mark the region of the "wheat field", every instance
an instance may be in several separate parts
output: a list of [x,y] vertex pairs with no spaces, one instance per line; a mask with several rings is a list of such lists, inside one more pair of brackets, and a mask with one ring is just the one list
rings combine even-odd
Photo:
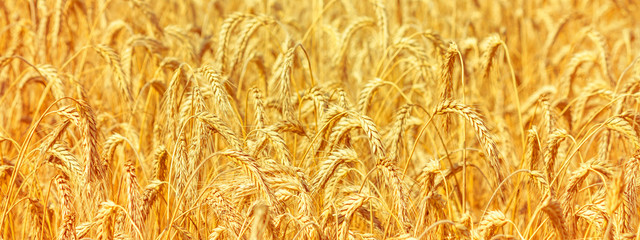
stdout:
[[242,0],[0,0],[0,239],[505,239],[640,239],[639,217],[640,167],[640,3],[633,0]]

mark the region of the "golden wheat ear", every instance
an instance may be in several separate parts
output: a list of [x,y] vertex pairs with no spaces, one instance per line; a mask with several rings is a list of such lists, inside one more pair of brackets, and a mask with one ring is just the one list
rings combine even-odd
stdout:
[[62,175],[57,175],[54,179],[55,184],[57,189],[60,201],[61,211],[61,223],[58,238],[68,240],[76,239],[77,237],[75,229],[76,224],[77,214],[75,210],[74,202],[74,198],[69,182],[68,176]]

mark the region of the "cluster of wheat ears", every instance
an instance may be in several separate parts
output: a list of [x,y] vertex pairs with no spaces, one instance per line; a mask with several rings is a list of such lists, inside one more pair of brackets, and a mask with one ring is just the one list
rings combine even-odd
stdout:
[[640,4],[631,0],[497,0],[493,1],[369,0],[189,0],[8,0],[0,3],[0,239],[585,239],[637,239],[639,235],[640,149]]

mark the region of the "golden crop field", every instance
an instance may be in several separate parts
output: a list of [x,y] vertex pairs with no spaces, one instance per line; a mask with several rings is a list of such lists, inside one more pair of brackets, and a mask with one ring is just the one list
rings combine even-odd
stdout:
[[632,0],[160,0],[0,0],[0,240],[13,239],[390,239],[639,239],[640,148],[640,3]]

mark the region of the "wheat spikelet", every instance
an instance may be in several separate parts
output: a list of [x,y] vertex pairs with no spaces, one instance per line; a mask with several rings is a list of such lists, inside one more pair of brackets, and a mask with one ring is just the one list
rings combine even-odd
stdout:
[[330,133],[327,143],[329,144],[329,149],[332,150],[343,145],[346,147],[352,147],[350,131],[360,128],[360,120],[353,118],[349,117],[340,119],[334,127],[329,131]]
[[[10,32],[10,41],[7,46],[6,51],[6,55],[11,56],[16,55],[14,54],[18,53],[21,48],[24,47],[24,42],[20,41],[20,37],[27,31],[26,29],[26,25],[27,23],[23,21],[19,21],[17,24],[17,30],[11,31]],[[19,17],[15,15],[10,19],[15,22],[19,19]],[[4,15],[9,17],[9,14]],[[31,23],[34,24],[36,23]]]
[[403,181],[402,173],[394,163],[388,159],[384,159],[379,161],[377,165],[382,171],[384,177],[388,179],[389,183],[394,193],[395,199],[394,208],[395,206],[395,211],[399,216],[400,221],[404,224],[403,229],[408,231],[411,227],[410,221],[408,218],[408,208],[407,203],[410,201],[407,195],[407,190],[405,185]]
[[[205,123],[201,121],[197,121],[194,125],[191,126],[191,137],[195,137],[189,142],[186,159],[182,159],[186,171],[184,177],[195,176],[196,180],[198,176],[195,168],[197,163],[201,162],[204,142],[205,141],[204,137],[208,132],[209,128],[205,127]],[[192,93],[188,99],[193,102],[190,104],[184,103],[187,105],[191,105],[191,107],[185,106],[186,107],[184,112],[188,112],[187,116],[198,112],[202,112],[206,110],[206,105],[201,94],[200,95],[199,88],[194,86],[192,89]],[[185,198],[190,205],[197,194],[197,180],[194,181],[190,181],[185,191],[186,191]],[[187,133],[185,133],[185,138],[187,137]],[[179,125],[184,125],[184,122]]]
[[571,12],[562,17],[560,20],[558,20],[557,24],[553,30],[548,35],[547,39],[544,44],[542,52],[545,54],[545,58],[548,58],[552,46],[557,39],[558,36],[561,30],[566,26],[569,21],[577,17],[577,14]]
[[427,161],[427,162],[416,179],[419,182],[423,185],[422,191],[425,193],[429,193],[438,186],[435,183],[436,177],[441,174],[442,170],[439,162],[435,160],[431,159]]
[[118,145],[123,143],[125,139],[123,136],[117,133],[114,133],[114,134],[107,138],[107,139],[103,145],[102,160],[106,163],[112,162],[113,158],[114,153],[115,155],[116,148]]
[[488,211],[484,216],[480,222],[479,221],[478,226],[476,229],[476,233],[480,238],[485,239],[489,239],[494,236],[496,231],[501,227],[507,223],[507,218],[502,212],[498,211]]
[[49,237],[48,235],[44,235],[44,231],[41,235],[43,219],[44,221],[45,210],[44,206],[36,199],[32,198],[27,198],[28,212],[29,218],[28,220],[30,225],[33,226],[33,231],[29,233],[29,237],[34,239],[42,237]]
[[309,188],[306,182],[307,175],[299,168],[285,165],[277,163],[274,159],[265,159],[261,167],[264,173],[269,184],[274,186],[274,190],[281,187],[298,192],[302,192],[306,193],[309,192]]
[[638,189],[637,174],[640,170],[640,165],[638,155],[636,155],[628,159],[624,164],[624,170],[622,200],[622,221],[621,225],[620,233],[623,234],[635,235],[637,226],[637,218],[633,216],[637,216],[637,201]]
[[116,83],[120,89],[120,90],[129,101],[133,101],[133,94],[131,89],[131,85],[130,76],[126,75],[123,67],[121,59],[117,52],[111,48],[105,45],[97,45],[93,47],[107,62],[111,67],[116,77]]
[[350,149],[335,149],[322,163],[320,169],[312,181],[312,192],[316,192],[324,188],[325,185],[341,165],[346,163],[353,162],[357,160],[357,156],[356,152]]
[[228,229],[219,226],[211,230],[211,232],[207,238],[208,240],[212,240],[225,239],[225,231],[228,231]]
[[[544,169],[547,176],[547,180],[550,182],[553,182],[555,175],[555,164],[559,149],[559,144],[566,138],[570,135],[563,129],[556,129],[548,138],[545,149],[544,156],[544,164],[545,168]],[[555,185],[558,183],[554,184]]]
[[[612,130],[607,129],[603,131],[600,137],[598,145],[598,159],[603,160],[607,160],[609,157],[609,152],[611,147],[610,142],[612,135]],[[620,127],[618,126],[613,126],[616,127]]]
[[132,2],[133,6],[141,11],[142,11],[145,16],[150,22],[154,27],[154,30],[159,33],[163,33],[163,29],[162,28],[159,24],[159,20],[157,16],[151,9],[149,5],[149,4],[142,0],[127,0]]
[[75,225],[76,223],[76,213],[74,207],[74,198],[72,193],[71,188],[68,183],[68,177],[61,175],[57,175],[54,180],[56,185],[60,200],[61,212],[61,221],[62,221],[58,238],[64,240],[76,239]]
[[258,16],[254,16],[248,20],[248,21],[245,25],[243,30],[240,34],[237,45],[237,50],[232,61],[230,62],[231,64],[230,71],[229,69],[230,75],[234,72],[238,63],[242,60],[244,60],[244,54],[250,39],[255,32],[259,29],[259,27],[274,23],[276,21],[268,16],[260,15]]
[[640,139],[637,134],[636,130],[633,127],[627,120],[622,117],[617,116],[612,118],[606,122],[605,126],[609,129],[617,132],[629,139],[634,146],[635,150],[640,148]]
[[590,171],[591,171],[605,177],[610,177],[612,173],[609,168],[604,161],[591,160],[586,163],[581,164],[580,168],[574,172],[570,176],[563,195],[561,199],[563,211],[563,216],[567,217],[567,222],[570,232],[575,232],[576,228],[575,223],[573,219],[574,212],[573,207],[574,198],[578,192],[580,186],[586,179]]
[[376,22],[377,22],[378,27],[380,28],[380,32],[382,36],[381,39],[382,40],[381,44],[383,48],[389,46],[389,38],[390,36],[387,17],[385,8],[384,4],[382,0],[379,0],[374,3],[375,5],[375,10],[377,18]]
[[[181,116],[192,116],[199,112],[203,112],[207,110],[206,104],[204,100],[204,97],[200,89],[200,87],[195,84],[186,90],[186,97],[180,105],[180,110],[178,115],[182,117],[178,119],[179,126],[184,126],[189,118]],[[199,129],[201,127],[198,122],[198,124],[191,125],[189,130]]]
[[84,154],[84,162],[85,166],[84,173],[86,182],[90,183],[103,180],[106,174],[105,165],[102,163],[98,153],[98,132],[95,117],[93,110],[85,100],[78,100],[76,106],[76,110],[80,117],[79,126],[82,132],[83,137],[82,142],[82,146]]
[[552,224],[557,232],[557,238],[562,239],[571,239],[572,235],[568,232],[566,228],[565,217],[562,212],[562,208],[558,202],[551,197],[547,197],[547,198],[542,205],[542,211],[547,214]]
[[554,112],[550,102],[549,101],[548,96],[544,95],[542,95],[540,99],[541,104],[544,112],[544,116],[547,126],[547,134],[552,134],[554,129],[556,128],[556,122],[557,120]]
[[267,176],[268,183],[273,188],[278,201],[284,203],[295,199],[298,204],[295,210],[299,216],[307,216],[313,212],[312,206],[310,205],[311,201],[305,189],[303,189],[302,185],[291,176],[282,177],[282,175],[276,176]]
[[347,239],[348,234],[351,221],[356,210],[362,206],[369,198],[368,196],[361,194],[352,194],[343,200],[343,203],[339,210],[339,214],[345,218],[339,228],[339,239]]
[[382,140],[377,127],[371,118],[363,114],[352,112],[351,116],[358,120],[360,122],[360,126],[367,136],[372,153],[375,156],[380,160],[386,158],[386,150],[382,142]]
[[[603,131],[600,137],[598,145],[598,159],[603,160],[607,160],[609,157],[609,152],[611,147],[610,142],[612,134],[612,130],[608,130]],[[616,126],[614,127],[618,127],[620,126]]]
[[146,186],[142,194],[141,199],[140,210],[138,211],[142,219],[142,223],[146,222],[148,218],[150,211],[152,207],[164,190],[164,183],[159,181],[154,180]]
[[[283,115],[286,120],[291,120],[295,119],[292,105],[288,97],[291,95],[291,76],[293,63],[295,55],[295,50],[298,45],[293,45],[295,46],[289,48],[284,55],[282,69],[280,75],[279,80],[277,84],[279,92],[279,96],[281,103],[283,111]],[[288,46],[292,44],[291,39],[288,40],[285,46]]]
[[226,50],[229,49],[229,44],[232,33],[236,26],[245,19],[250,17],[251,15],[245,13],[239,12],[235,12],[228,17],[222,23],[219,35],[218,48],[216,52],[216,62],[220,63],[222,72],[225,72],[226,68],[225,69],[226,55]]
[[[71,119],[76,119],[80,118],[75,115],[71,107],[66,107],[57,112],[57,113],[68,118],[59,123],[45,138],[41,145],[40,143],[41,158],[45,158],[44,154],[58,141],[64,136],[64,134],[70,125],[72,121]],[[73,112],[68,112],[67,110],[71,110]],[[78,121],[73,121],[76,122]]]
[[81,120],[80,119],[80,115],[77,111],[77,109],[72,106],[63,106],[63,107],[59,109],[56,113],[61,116],[66,118],[67,119],[60,124],[59,124],[54,131],[50,135],[51,138],[47,141],[48,145],[44,145],[50,147],[61,135],[66,129],[67,126],[63,126],[66,124],[73,123],[76,125],[79,125]]
[[562,77],[559,85],[559,89],[564,93],[563,96],[566,97],[570,96],[572,87],[573,86],[573,82],[576,78],[579,69],[582,65],[586,63],[593,62],[597,59],[597,55],[591,51],[585,51],[574,54],[569,63],[567,69]]
[[111,201],[101,202],[98,212],[92,221],[98,226],[97,235],[98,233],[98,239],[109,240],[114,239],[115,225],[114,218],[119,214],[120,210],[116,204]]
[[459,52],[457,44],[454,42],[450,42],[445,54],[443,57],[443,61],[441,65],[440,74],[440,79],[443,86],[443,91],[441,95],[442,99],[451,100],[453,96],[453,88],[452,77],[453,69],[456,57]]
[[270,187],[266,182],[264,174],[260,169],[253,157],[243,152],[235,150],[224,150],[226,151],[217,152],[216,154],[221,156],[225,156],[235,160],[235,163],[242,167],[247,175],[251,178],[252,181],[255,185],[258,190],[262,191],[269,201],[270,205],[274,206],[279,212],[281,207],[272,191]]
[[126,177],[128,197],[127,202],[128,210],[131,215],[134,224],[140,229],[144,232],[144,220],[142,208],[142,199],[138,182],[134,167],[132,162],[128,161],[125,164],[124,169],[126,173]]
[[51,87],[51,91],[55,99],[59,99],[65,97],[65,95],[63,91],[64,89],[63,81],[55,67],[49,64],[43,64],[35,66],[35,67],[38,72],[46,79],[47,79],[48,83]]
[[[281,135],[276,131],[276,125],[272,125],[263,130],[258,130],[263,136],[261,142],[267,142],[267,141],[271,143],[276,154],[276,158],[279,159],[281,164],[287,165],[291,164],[292,157],[290,152],[286,145],[286,143]],[[261,148],[256,148],[253,155],[257,155],[260,152]]]
[[224,197],[223,192],[219,189],[213,188],[209,193],[205,201],[214,211],[217,217],[221,221],[222,225],[229,229],[231,231],[236,233],[240,232],[242,227],[243,221],[241,216],[229,201]]
[[[175,176],[168,176],[175,178],[175,187],[177,190],[176,195],[180,196],[179,195],[183,192],[189,190],[187,185],[186,185],[189,177],[190,171],[189,161],[188,157],[187,142],[186,136],[182,133],[177,141],[175,153],[178,156],[172,156],[173,169],[176,169]],[[187,194],[191,194],[194,192],[187,192]],[[193,197],[192,195],[188,197]]]
[[77,181],[81,178],[82,174],[82,169],[76,158],[67,147],[61,144],[56,143],[52,147],[47,150],[48,154],[51,154],[51,158],[47,159],[47,161],[63,172],[66,176],[73,179]]
[[[329,104],[329,100],[326,93],[321,88],[317,87],[314,87],[310,89],[306,91],[305,90],[304,96],[301,101],[307,101],[311,100],[313,103],[313,111],[315,111],[319,118],[321,118],[323,113],[324,113]],[[305,111],[306,108],[301,109],[302,112],[311,112],[309,111]]]
[[261,129],[265,126],[266,118],[265,114],[266,115],[262,94],[260,90],[256,88],[252,88],[251,91],[253,95],[252,95],[254,99],[255,125],[255,129]]
[[51,46],[57,46],[59,38],[60,28],[60,27],[62,20],[63,12],[63,8],[66,4],[66,0],[57,0],[55,6],[53,22],[51,41]]
[[347,95],[343,88],[339,88],[335,91],[337,91],[338,97],[338,106],[339,106],[345,109],[350,109],[350,103],[348,99],[347,100]]
[[612,85],[617,84],[612,74],[610,69],[611,65],[609,55],[607,51],[607,45],[606,38],[598,31],[592,29],[588,34],[589,38],[590,38],[595,42],[598,47],[600,51],[600,65],[604,75],[607,77]]
[[541,148],[537,130],[535,126],[534,125],[531,129],[527,130],[527,138],[525,158],[529,163],[529,170],[533,170],[537,169],[541,153]]
[[195,115],[196,118],[206,124],[210,128],[214,131],[218,133],[226,140],[229,145],[238,150],[242,148],[242,143],[228,125],[222,121],[219,117],[213,114],[205,112],[200,112]]
[[76,227],[76,231],[77,237],[81,239],[85,237],[89,232],[91,229],[95,224],[92,222],[86,222],[81,224]]
[[[37,25],[36,32],[36,41],[34,41],[38,44],[37,53],[37,57],[38,61],[43,62],[47,61],[48,52],[49,48],[47,48],[47,43],[46,39],[49,28],[48,27],[49,22],[51,13],[47,9],[47,5],[40,3],[35,6],[40,14],[43,16],[39,21],[32,23]],[[13,39],[16,40],[18,39]]]
[[541,171],[530,171],[529,173],[531,177],[535,182],[537,185],[540,191],[544,193],[550,190],[550,186],[548,181],[546,179],[543,172]]
[[167,164],[167,160],[169,156],[167,151],[165,147],[164,146],[161,146],[157,147],[154,154],[153,169],[153,178],[158,180],[163,181],[167,180],[167,173],[168,169]]
[[385,82],[378,78],[374,78],[366,84],[364,88],[361,91],[358,101],[357,106],[358,104],[358,112],[366,113],[366,112],[369,107],[370,102],[373,95],[377,88],[378,88],[384,84],[384,83]]
[[308,137],[307,130],[298,122],[289,121],[285,120],[286,121],[279,122],[275,124],[273,124],[274,130],[278,132],[288,132],[296,134],[300,136],[303,136]]
[[576,212],[576,216],[582,219],[584,219],[597,226],[598,228],[599,229],[604,231],[606,226],[607,222],[610,221],[608,216],[605,212],[600,210],[595,207],[585,207]]
[[217,108],[215,108],[216,113],[220,116],[224,116],[226,118],[230,118],[233,114],[233,108],[229,101],[230,96],[226,91],[223,86],[225,82],[219,72],[217,72],[212,66],[206,65],[197,70],[209,81],[214,97],[214,101]]
[[136,34],[134,34],[126,40],[124,46],[126,46],[126,50],[130,52],[134,47],[141,46],[145,48],[149,53],[156,54],[160,54],[169,48],[163,44],[163,42],[151,36]]
[[447,113],[450,112],[457,113],[468,121],[472,126],[476,132],[476,136],[482,146],[489,156],[490,164],[494,171],[498,183],[504,179],[504,168],[506,168],[505,163],[500,156],[493,137],[490,135],[482,118],[473,108],[457,102],[445,100],[435,107],[434,115]]
[[184,70],[180,67],[181,68],[176,69],[172,77],[166,90],[163,95],[163,102],[162,111],[166,120],[166,127],[169,128],[170,136],[173,140],[177,134],[176,126],[175,125],[178,119],[175,115],[178,111],[180,97],[176,96],[179,89],[180,85],[184,83],[188,77]]
[[485,39],[483,50],[481,66],[482,72],[482,77],[483,81],[488,81],[491,68],[493,64],[493,59],[497,52],[498,48],[502,43],[502,41],[498,35],[494,34]]
[[252,209],[253,220],[251,224],[251,231],[249,239],[252,240],[264,239],[264,233],[270,222],[269,207],[263,204],[257,203],[259,204],[255,204],[251,207]]
[[422,32],[421,31],[421,36],[425,37],[427,39],[432,42],[432,43],[439,54],[440,55],[444,55],[444,54],[446,47],[445,43],[443,40],[442,36],[435,31],[430,29],[427,30]]
[[595,81],[590,83],[584,88],[583,93],[577,99],[575,106],[572,110],[572,125],[578,125],[583,115],[585,110],[585,106],[588,100],[591,96],[599,94],[603,94],[612,96],[612,92],[605,87],[603,82],[599,81]]
[[333,61],[339,68],[343,69],[343,75],[346,77],[347,72],[346,71],[347,52],[349,48],[349,43],[350,41],[358,30],[368,26],[372,26],[376,24],[372,19],[366,17],[362,18],[359,18],[349,25],[347,27],[341,35],[339,42],[340,46],[339,50]]
[[406,104],[401,107],[396,114],[394,122],[392,129],[389,133],[388,143],[389,149],[389,159],[395,162],[397,161],[399,156],[400,146],[405,134],[404,133],[406,129],[407,120],[410,116],[412,107],[415,105],[410,104]]
[[[443,91],[440,97],[444,100],[452,100],[453,96],[453,86],[452,77],[453,69],[456,57],[459,53],[458,46],[454,42],[450,42],[448,49],[443,57],[443,61],[441,66],[440,75],[440,80],[443,87]],[[444,132],[449,132],[449,127],[451,119],[446,115],[443,124]]]

